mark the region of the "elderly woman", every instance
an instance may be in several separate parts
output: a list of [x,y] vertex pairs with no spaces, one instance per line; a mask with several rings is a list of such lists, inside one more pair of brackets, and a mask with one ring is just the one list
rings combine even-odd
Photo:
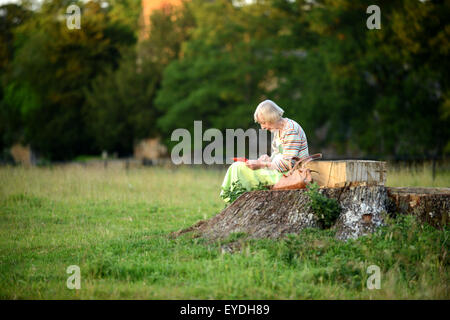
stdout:
[[262,129],[269,130],[275,135],[272,144],[272,152],[271,156],[265,155],[256,160],[249,160],[246,162],[235,162],[229,168],[222,184],[222,191],[220,195],[226,203],[231,201],[226,196],[227,191],[233,190],[238,181],[246,190],[251,190],[261,184],[268,185],[274,185],[281,177],[283,172],[289,171],[290,163],[292,166],[295,162],[294,158],[303,158],[309,155],[306,135],[300,125],[293,120],[287,118],[283,118],[284,110],[279,107],[276,103],[270,100],[265,100],[258,105],[254,114],[254,120],[261,125]]

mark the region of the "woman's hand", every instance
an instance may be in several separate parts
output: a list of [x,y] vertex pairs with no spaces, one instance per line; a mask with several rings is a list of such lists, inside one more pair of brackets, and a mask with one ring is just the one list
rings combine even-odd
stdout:
[[264,162],[270,162],[270,157],[266,154],[263,155],[258,158],[259,161]]
[[258,160],[249,160],[246,162],[245,163],[250,169],[255,170],[259,169],[264,168],[266,167],[266,163],[262,161]]

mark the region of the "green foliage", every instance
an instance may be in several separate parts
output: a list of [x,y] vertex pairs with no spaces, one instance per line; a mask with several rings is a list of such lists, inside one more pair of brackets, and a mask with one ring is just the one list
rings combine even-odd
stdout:
[[[196,24],[191,37],[182,47],[182,58],[172,62],[164,71],[162,86],[154,103],[165,113],[158,122],[159,126],[163,133],[168,134],[176,128],[185,128],[193,130],[193,120],[202,120],[205,125],[223,130],[227,128],[238,127],[245,128],[254,125],[251,115],[263,92],[260,88],[268,75],[271,62],[271,43],[280,28],[281,21],[273,20],[271,24],[264,23],[267,18],[262,15],[268,7],[264,5],[239,8],[234,7],[230,1],[217,1],[211,2],[193,1],[192,9]],[[273,10],[274,20],[278,10]]]
[[233,181],[231,188],[229,189],[222,188],[223,192],[222,197],[224,199],[229,199],[230,204],[234,202],[239,196],[248,191],[247,189],[243,187],[240,181],[235,181],[234,183]]
[[309,205],[318,219],[323,228],[327,228],[331,227],[339,216],[341,209],[337,200],[329,198],[323,195],[319,192],[319,188],[318,183],[314,182],[308,185],[306,193],[310,199]]
[[[94,138],[96,148],[113,152],[118,152],[120,156],[132,154],[133,146],[141,139],[157,136],[161,134],[157,127],[157,121],[164,112],[154,107],[154,99],[161,82],[163,69],[169,62],[177,58],[180,50],[181,43],[187,35],[188,29],[191,24],[188,8],[169,7],[164,10],[157,10],[151,15],[149,38],[140,43],[136,51],[134,47],[122,55],[121,61],[117,69],[110,68],[105,72],[92,81],[91,89],[85,91],[87,101],[85,109],[85,122],[90,133]],[[118,13],[118,8],[112,11]]]
[[[330,147],[339,153],[375,157],[440,157],[450,150],[449,58],[450,48],[447,20],[450,10],[449,1],[377,1],[382,12],[381,30],[367,30],[365,12],[371,1],[294,1],[274,0],[236,6],[229,0],[206,1],[198,0],[185,1],[182,6],[167,6],[152,13],[149,30],[139,30],[140,0],[111,0],[108,7],[100,7],[101,1],[75,1],[82,9],[82,29],[68,30],[62,17],[68,0],[48,0],[37,11],[30,10],[31,1],[3,6],[0,16],[0,70],[2,74],[0,93],[2,150],[13,141],[22,140],[44,156],[55,159],[71,158],[79,154],[98,153],[100,148],[113,149],[122,154],[129,153],[134,140],[146,135],[159,135],[170,145],[170,133],[178,127],[193,131],[193,120],[202,120],[204,126],[222,129],[255,127],[251,116],[258,102],[267,98],[274,100],[287,111],[285,115],[301,123],[313,148],[321,149]],[[140,74],[123,51],[139,52],[137,61],[146,71]],[[40,103],[22,115],[14,103],[19,96],[22,106],[30,106],[30,100]],[[136,44],[138,34],[149,36]]]
[[175,6],[167,5],[161,10],[154,10],[150,17],[150,24],[149,29],[141,31],[148,34],[148,38],[143,38],[138,45],[138,49],[142,59],[149,61],[160,67],[159,71],[161,74],[166,66],[173,61],[181,58],[182,46],[190,37],[191,32],[195,27],[195,20],[192,14],[192,7],[190,1],[186,1],[181,6]]
[[[5,82],[5,75],[10,67],[14,56],[14,30],[32,16],[32,11],[22,6],[10,3],[12,4],[5,4],[0,6],[0,149],[2,153],[7,153],[6,148],[15,142],[21,141],[23,130],[23,124],[20,111],[21,106],[26,105],[23,100],[26,96],[23,92],[19,94],[16,92],[17,88],[17,84]],[[5,100],[17,100],[18,99],[21,101],[8,102]],[[5,158],[2,154],[1,158]]]
[[[448,130],[450,117],[446,117],[448,89],[447,63],[449,42],[445,34],[445,16],[449,11],[448,3],[439,2],[404,1],[400,2],[382,1],[382,30],[367,30],[364,12],[371,2],[327,1],[313,3],[299,0],[294,2],[269,1],[236,8],[228,1],[201,2],[193,0],[192,9],[196,22],[191,38],[183,44],[182,58],[175,60],[165,69],[162,87],[157,96],[156,105],[164,113],[157,123],[164,134],[181,127],[192,130],[192,121],[202,119],[207,126],[223,129],[233,127],[248,127],[252,125],[251,115],[256,105],[264,98],[276,100],[286,111],[286,115],[299,121],[316,148],[332,147],[340,153],[356,152],[375,157],[399,157],[406,156],[429,157],[442,155],[450,137]],[[398,42],[404,46],[398,51]]]
[[244,193],[249,191],[262,190],[266,190],[270,187],[261,182],[256,186],[249,190],[243,187],[240,181],[234,181],[229,189],[222,188],[223,192],[222,197],[224,199],[230,199],[227,201],[228,205],[234,202],[238,197]]
[[29,126],[23,126],[33,120],[33,114],[41,108],[40,96],[35,92],[31,86],[26,83],[21,84],[15,83],[10,83],[4,90],[4,96],[2,101],[0,101],[0,132],[2,132],[2,143],[7,146],[9,146],[16,142],[20,142],[28,134],[27,130]]
[[[15,120],[16,113],[8,112],[6,122],[18,123],[18,126],[8,127],[2,135],[11,136],[31,146],[36,151],[42,156],[53,160],[69,159],[81,153],[92,153],[96,148],[84,122],[84,107],[86,99],[83,88],[89,88],[93,79],[109,67],[116,68],[122,48],[132,45],[135,40],[132,30],[118,23],[111,24],[107,11],[102,9],[98,1],[79,5],[82,9],[82,28],[78,30],[68,30],[65,19],[57,19],[67,7],[65,1],[54,0],[46,1],[38,11],[34,12],[32,16],[14,29],[14,37],[15,53],[4,80],[7,84],[5,91],[6,96],[2,103],[6,110],[22,109],[19,119]],[[20,100],[20,105],[14,103]]]
[[127,32],[132,31],[137,40],[139,29],[139,20],[141,13],[141,2],[134,0],[108,0],[109,5],[108,8],[108,16],[110,20],[110,24],[113,25],[119,26],[120,29]]
[[158,67],[150,63],[142,63],[138,68],[136,54],[128,53],[121,61],[119,67],[115,70],[110,69],[92,81],[92,90],[86,90],[85,122],[91,135],[95,138],[95,146],[99,149],[117,153],[122,156],[132,154],[134,146],[140,139],[157,136],[156,121],[160,114],[153,106],[153,100],[159,80]]
[[12,59],[14,54],[14,29],[23,23],[32,16],[32,11],[28,10],[24,7],[13,3],[5,4],[0,6],[0,74],[2,74],[6,70]]

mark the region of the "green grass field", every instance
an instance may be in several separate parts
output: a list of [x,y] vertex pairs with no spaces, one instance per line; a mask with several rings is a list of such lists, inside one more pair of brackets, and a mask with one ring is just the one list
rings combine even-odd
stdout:
[[[0,167],[0,299],[449,299],[448,229],[437,230],[427,225],[420,225],[411,217],[388,221],[388,225],[372,235],[344,242],[333,239],[333,231],[310,229],[282,240],[250,240],[240,233],[225,241],[240,241],[241,250],[229,254],[221,249],[222,243],[193,239],[188,235],[175,239],[168,238],[170,232],[190,226],[199,220],[211,217],[224,209],[224,204],[218,195],[225,171],[188,168],[165,169],[156,167],[125,170],[56,167],[40,168]],[[389,172],[387,184],[391,186],[450,186],[450,172],[439,172],[433,182],[429,168],[419,171],[393,170]],[[65,272],[69,265],[78,265],[81,271],[81,290],[69,290],[65,284],[69,275]],[[381,289],[369,290],[366,285],[368,265],[378,265],[381,271]]]

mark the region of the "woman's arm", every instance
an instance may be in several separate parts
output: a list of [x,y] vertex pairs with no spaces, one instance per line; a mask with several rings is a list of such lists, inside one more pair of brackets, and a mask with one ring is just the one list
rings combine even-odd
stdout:
[[255,160],[250,160],[245,163],[250,169],[255,170],[264,168],[269,169],[276,169],[274,165],[270,160],[270,158],[267,160],[259,160],[261,159]]
[[281,156],[278,145],[277,146],[278,133],[276,133],[271,145],[272,152],[270,157],[267,155],[263,155],[258,158],[258,160],[250,160],[246,162],[247,167],[254,170],[260,169],[264,168],[274,170],[278,170],[276,166],[273,162],[273,161],[277,156]]

